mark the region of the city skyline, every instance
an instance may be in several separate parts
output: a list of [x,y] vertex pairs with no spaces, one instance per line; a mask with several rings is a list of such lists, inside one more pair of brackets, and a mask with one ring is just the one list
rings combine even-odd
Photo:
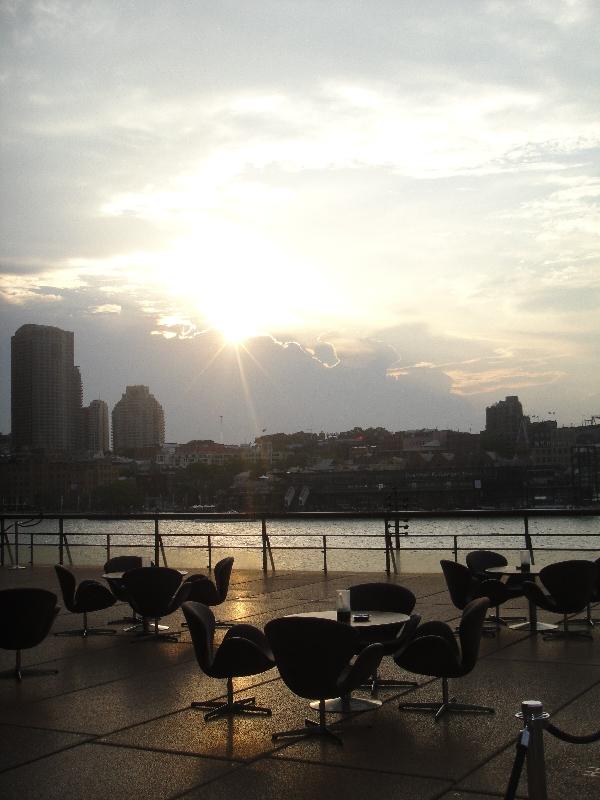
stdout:
[[600,220],[599,59],[600,9],[592,2],[537,0],[520,7],[498,0],[476,4],[363,2],[218,4],[117,3],[15,2],[2,4],[3,204],[0,262],[0,431],[10,428],[10,338],[23,323],[46,324],[75,332],[75,363],[81,365],[85,404],[100,396],[113,408],[126,385],[147,385],[165,408],[166,440],[250,441],[262,431],[341,430],[360,427],[484,429],[486,406],[517,393],[531,417],[551,416],[565,426],[600,413]]

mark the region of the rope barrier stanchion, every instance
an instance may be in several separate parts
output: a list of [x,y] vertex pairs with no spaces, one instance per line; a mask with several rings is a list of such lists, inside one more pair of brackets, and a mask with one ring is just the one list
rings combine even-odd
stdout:
[[506,792],[504,796],[504,800],[514,800],[518,786],[526,756],[529,744],[529,730],[523,729],[518,737],[516,747],[516,754]]
[[547,795],[543,739],[544,729],[561,741],[573,744],[589,744],[600,740],[600,730],[590,734],[576,735],[566,732],[549,722],[549,714],[543,711],[543,704],[539,701],[523,701],[521,710],[516,717],[523,720],[524,726],[517,741],[516,753],[504,800],[514,800],[525,760],[527,761],[528,792],[529,800],[547,800]]
[[543,705],[540,701],[528,700],[521,703],[521,711],[515,716],[523,721],[524,726],[517,742],[517,751],[504,800],[514,800],[524,762],[527,761],[528,800],[547,800],[547,793],[544,754],[543,739],[543,731],[549,716],[543,709]]

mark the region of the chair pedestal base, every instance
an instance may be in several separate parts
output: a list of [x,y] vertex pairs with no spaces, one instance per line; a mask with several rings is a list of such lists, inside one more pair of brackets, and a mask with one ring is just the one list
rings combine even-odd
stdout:
[[83,629],[74,629],[63,631],[55,632],[54,636],[80,636],[82,637],[104,635],[115,635],[117,631],[107,628],[89,628],[87,622],[87,612],[83,612]]
[[305,719],[305,727],[274,733],[272,736],[272,741],[276,741],[280,739],[291,738],[295,739],[310,738],[318,736],[330,739],[340,745],[343,745],[342,739],[327,726],[325,720],[325,708],[326,700],[321,700],[311,704],[311,706],[316,705],[319,710],[319,722],[309,719]]
[[566,613],[563,617],[562,626],[555,626],[555,630],[547,632],[543,637],[544,640],[563,639],[576,639],[593,640],[593,637],[590,631],[573,631],[569,626],[570,622]]
[[59,671],[55,669],[48,669],[28,667],[26,668],[21,666],[21,650],[16,650],[16,657],[15,668],[1,672],[0,673],[0,679],[12,679],[20,681],[25,677],[33,676],[38,677],[58,674]]
[[117,633],[115,630],[98,628],[83,628],[81,629],[73,629],[59,632],[55,632],[54,636],[79,636],[84,638],[90,636],[100,636],[113,635]]
[[455,698],[449,698],[448,683],[448,678],[442,678],[442,702],[412,703],[399,703],[398,709],[403,710],[429,712],[433,712],[436,723],[445,713],[454,712],[485,714],[495,714],[495,709],[489,707],[467,704],[457,703]]
[[150,621],[146,619],[142,621],[141,629],[136,633],[136,637],[131,643],[150,641],[158,642],[163,641],[174,642],[179,643],[180,632],[164,633],[159,632],[162,630],[169,630],[169,626],[162,626],[158,624],[158,620]]
[[314,701],[310,703],[310,707],[315,710],[319,710],[321,702],[323,702],[325,713],[335,713],[340,714],[365,711],[372,710],[380,707],[383,703],[379,700],[364,698],[356,698],[350,695],[328,699],[324,701]]
[[271,716],[272,713],[270,708],[257,706],[255,697],[249,697],[229,703],[223,703],[219,701],[206,701],[192,702],[191,708],[210,709],[204,716],[205,721],[227,715],[260,715]]
[[205,721],[215,718],[228,715],[260,715],[271,716],[272,713],[270,708],[257,706],[255,697],[250,697],[237,700],[234,700],[233,685],[233,681],[232,677],[227,677],[227,698],[225,703],[219,700],[201,701],[191,702],[191,708],[210,709],[204,716]]

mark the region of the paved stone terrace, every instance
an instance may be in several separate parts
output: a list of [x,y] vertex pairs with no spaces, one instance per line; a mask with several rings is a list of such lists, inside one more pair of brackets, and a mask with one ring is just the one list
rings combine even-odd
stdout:
[[[496,707],[495,717],[448,715],[436,724],[429,715],[398,711],[399,690],[379,693],[384,705],[376,711],[335,718],[344,747],[328,741],[271,742],[272,732],[302,725],[308,705],[289,691],[274,671],[235,683],[241,693],[251,688],[259,703],[273,708],[272,718],[225,718],[204,723],[202,712],[190,709],[190,701],[223,696],[224,682],[208,678],[199,671],[187,631],[178,643],[136,642],[119,628],[117,636],[82,639],[49,636],[40,647],[24,652],[24,665],[46,665],[60,669],[57,676],[27,678],[19,685],[11,680],[0,680],[0,796],[5,800],[176,798],[215,800],[223,798],[312,800],[317,797],[408,799],[480,800],[503,796],[514,757],[514,742],[520,726],[514,715],[523,699],[541,699],[558,726],[573,733],[588,733],[600,727],[600,630],[593,641],[549,641],[508,630],[482,642],[480,662],[470,675],[450,685],[456,695],[466,701]],[[263,625],[271,618],[294,612],[332,607],[335,590],[363,580],[386,580],[385,575],[348,573],[281,572],[264,576],[260,571],[234,570],[228,601],[219,610],[220,618]],[[578,795],[587,798],[600,796],[600,744],[568,745],[546,733],[545,741],[549,797],[557,800]],[[393,579],[411,588],[418,597],[416,610],[426,619],[456,620],[459,614],[450,603],[442,576],[406,574]],[[0,569],[0,586],[44,586],[60,594],[52,567],[37,567],[19,571]],[[419,689],[409,691],[412,699],[438,698],[441,681],[421,677]],[[126,608],[121,605],[90,615],[90,624],[104,625]],[[80,618],[62,610],[53,630],[80,626]],[[0,650],[0,669],[12,667],[14,653]],[[79,579],[100,576],[100,569],[74,568]],[[402,675],[388,658],[381,674]],[[183,617],[178,611],[167,622],[178,629]],[[527,797],[526,780],[521,780],[519,796]]]

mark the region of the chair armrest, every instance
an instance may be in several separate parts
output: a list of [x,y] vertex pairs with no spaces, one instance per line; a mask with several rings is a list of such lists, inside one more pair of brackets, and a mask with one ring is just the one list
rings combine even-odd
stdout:
[[263,648],[253,641],[239,636],[226,636],[214,656],[212,667],[213,673],[220,673],[224,678],[229,675],[239,677],[257,674],[265,671],[275,666],[275,662],[270,648],[266,642]]
[[265,635],[261,630],[254,626],[249,624],[235,624],[228,629],[223,638],[223,642],[232,637],[240,637],[252,642],[260,648],[267,648],[270,652],[270,647]]
[[178,609],[188,598],[192,590],[193,583],[187,583],[185,582],[180,585],[170,601],[168,608],[165,612],[165,614],[169,614]]
[[116,602],[116,598],[108,587],[94,580],[83,580],[78,586],[75,593],[74,601],[76,606],[86,606],[91,610],[99,610],[110,607]]
[[384,648],[382,644],[374,643],[369,645],[360,652],[353,663],[344,668],[337,681],[337,686],[341,695],[347,694],[367,681],[371,675],[375,673],[381,661],[384,654]]
[[424,635],[415,638],[403,649],[393,657],[396,664],[402,668],[418,674],[428,675],[440,677],[451,677],[456,674],[460,674],[461,661],[459,651],[453,636],[452,644],[444,637],[433,635]]

